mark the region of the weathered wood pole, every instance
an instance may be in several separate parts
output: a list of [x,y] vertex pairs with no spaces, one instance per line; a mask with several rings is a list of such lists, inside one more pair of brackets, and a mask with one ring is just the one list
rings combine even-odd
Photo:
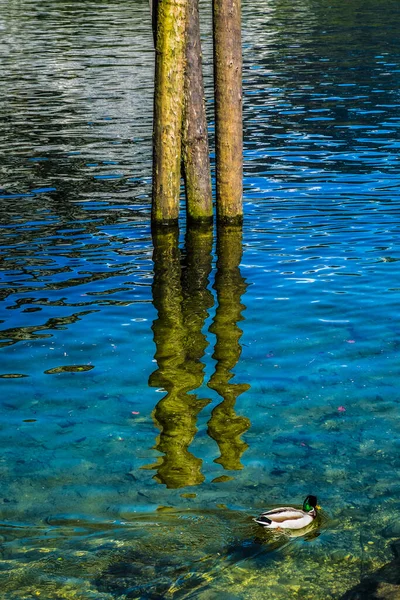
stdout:
[[153,179],[152,224],[177,224],[179,215],[180,177],[181,173],[181,134],[184,92],[185,38],[187,14],[187,0],[157,0],[153,6],[153,10],[157,9],[156,24],[156,49],[153,136]]
[[202,58],[200,34],[198,0],[188,0],[186,36],[185,101],[184,106],[183,133],[183,170],[185,185],[187,212],[188,223],[211,223],[213,214],[209,150],[202,67]]
[[241,0],[213,0],[214,77],[215,99],[216,153],[216,184],[217,216],[219,223],[240,223],[243,217],[242,202],[243,148],[242,115],[242,60],[241,37]]

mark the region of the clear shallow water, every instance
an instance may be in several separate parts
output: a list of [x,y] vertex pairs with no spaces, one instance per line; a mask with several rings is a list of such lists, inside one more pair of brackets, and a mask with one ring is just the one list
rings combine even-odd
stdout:
[[[398,417],[399,319],[398,233],[399,9],[394,2],[245,3],[244,13],[245,222],[243,232],[227,231],[216,240],[215,232],[168,232],[152,240],[149,225],[151,146],[152,43],[147,3],[130,3],[0,2],[0,63],[2,110],[0,118],[1,352],[1,582],[4,598],[140,598],[144,597],[259,598],[338,598],[364,575],[391,560],[391,543],[398,539],[400,422]],[[316,493],[324,509],[316,530],[297,538],[264,536],[249,517],[280,503],[300,503],[308,492]],[[210,36],[207,18],[204,26],[207,96],[210,100]]]

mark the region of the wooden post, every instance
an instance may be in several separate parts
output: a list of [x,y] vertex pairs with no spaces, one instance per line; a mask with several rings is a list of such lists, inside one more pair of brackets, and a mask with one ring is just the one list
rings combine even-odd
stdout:
[[188,222],[197,223],[201,222],[210,223],[212,219],[212,194],[208,138],[202,69],[202,59],[199,20],[198,0],[188,0],[188,6],[186,36],[185,98],[183,128],[183,170],[185,185]]
[[241,9],[240,0],[213,0],[214,75],[215,99],[216,141],[216,174],[217,216],[219,223],[241,223],[243,217],[242,202],[243,142],[242,123],[242,61],[241,38]]
[[187,0],[157,0],[156,39],[155,89],[154,100],[153,145],[153,187],[152,220],[153,224],[177,224],[179,215],[180,178],[181,170],[181,136],[184,90],[185,36],[187,8]]

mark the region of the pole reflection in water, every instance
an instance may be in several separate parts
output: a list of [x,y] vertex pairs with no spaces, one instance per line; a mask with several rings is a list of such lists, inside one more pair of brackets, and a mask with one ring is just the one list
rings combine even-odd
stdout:
[[153,415],[160,432],[155,448],[164,454],[155,465],[149,467],[156,469],[155,479],[169,488],[176,488],[200,484],[204,479],[201,469],[202,461],[187,450],[196,432],[196,422],[199,412],[209,403],[210,399],[200,399],[191,392],[201,386],[204,378],[204,365],[201,361],[207,346],[207,341],[202,329],[209,310],[213,303],[213,296],[207,288],[211,269],[212,229],[188,231],[186,242],[187,251],[185,268],[181,270],[181,259],[178,243],[178,229],[164,231],[154,231],[153,236],[154,281],[152,288],[154,305],[159,315],[152,326],[156,348],[155,358],[159,367],[149,378],[149,385],[164,389],[167,393],[156,405]]
[[247,286],[239,268],[242,255],[242,227],[225,227],[219,228],[217,242],[217,270],[214,287],[217,293],[217,304],[216,313],[210,331],[216,335],[216,343],[213,357],[217,362],[215,371],[207,385],[216,391],[224,400],[213,409],[208,425],[208,433],[218,444],[220,455],[215,461],[223,466],[227,470],[241,470],[243,466],[240,461],[241,456],[248,446],[240,437],[250,426],[250,419],[235,414],[235,403],[239,395],[250,388],[249,384],[231,383],[233,376],[232,370],[238,362],[241,352],[240,339],[242,332],[237,323],[245,318],[240,314],[245,307],[241,302],[241,296],[245,293]]

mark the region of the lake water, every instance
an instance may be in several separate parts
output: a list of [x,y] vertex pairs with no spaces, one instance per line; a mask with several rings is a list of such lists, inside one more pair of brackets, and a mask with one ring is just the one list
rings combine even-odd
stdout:
[[[400,5],[392,0],[246,0],[243,9],[245,194],[243,231],[187,231],[150,234],[152,81],[154,57],[147,2],[116,1],[0,0],[0,250],[1,254],[0,353],[1,418],[0,431],[0,585],[4,599],[195,598],[337,600],[363,577],[392,559],[391,545],[400,537],[400,431],[398,374],[400,365],[399,250]],[[322,507],[317,523],[305,536],[264,533],[250,518],[275,505],[301,504],[307,493],[316,494]],[[211,141],[213,133],[209,5],[204,4],[203,42]]]

